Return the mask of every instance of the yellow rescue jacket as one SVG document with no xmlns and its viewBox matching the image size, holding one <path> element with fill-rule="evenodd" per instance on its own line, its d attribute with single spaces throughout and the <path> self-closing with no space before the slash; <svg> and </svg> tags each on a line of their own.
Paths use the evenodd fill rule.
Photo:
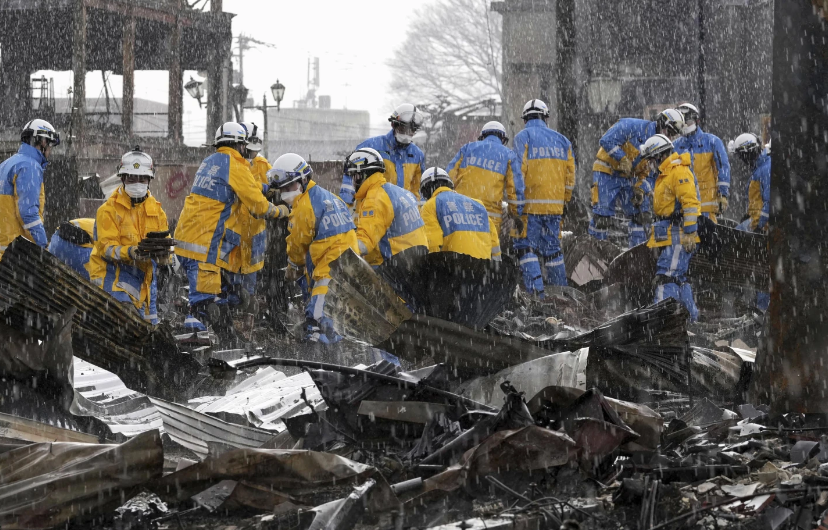
<svg viewBox="0 0 828 530">
<path fill-rule="evenodd" d="M 262 184 L 251 173 L 249 162 L 235 150 L 228 147 L 219 147 L 215 153 L 204 160 L 196 173 L 190 194 L 186 197 L 184 207 L 181 213 L 175 235 L 178 244 L 175 251 L 177 255 L 220 267 L 232 272 L 239 272 L 241 267 L 241 255 L 238 249 L 241 244 L 238 222 L 244 207 L 253 217 L 274 218 L 279 216 L 277 208 L 264 197 Z"/>
<path fill-rule="evenodd" d="M 94 246 L 87 267 L 91 281 L 121 301 L 131 301 L 147 320 L 156 320 L 154 293 L 154 265 L 152 261 L 136 262 L 129 257 L 129 248 L 134 247 L 151 232 L 160 232 L 168 230 L 167 217 L 161 205 L 151 194 L 143 201 L 134 206 L 121 185 L 97 211 L 94 233 Z"/>
<path fill-rule="evenodd" d="M 268 221 L 252 216 L 246 207 L 241 206 L 236 228 L 241 237 L 240 252 L 241 266 L 240 273 L 247 274 L 257 272 L 263 268 L 266 248 L 267 236 L 266 230 Z M 268 185 L 267 172 L 273 167 L 262 155 L 257 155 L 251 162 L 251 170 L 254 177 L 264 185 Z"/>
<path fill-rule="evenodd" d="M 575 183 L 575 162 L 570 141 L 566 137 L 551 129 L 540 118 L 527 121 L 525 128 L 516 135 L 513 142 L 515 152 L 521 161 L 521 166 L 525 187 L 525 197 L 523 214 L 544 215 L 562 215 L 565 202 L 570 202 Z"/>
<path fill-rule="evenodd" d="M 499 258 L 501 254 L 498 233 L 491 218 L 487 214 L 486 209 L 480 201 L 466 197 L 446 187 L 439 187 L 422 208 L 422 217 L 425 224 L 429 252 L 455 252 L 481 259 Z"/>
<path fill-rule="evenodd" d="M 356 214 L 357 237 L 359 246 L 367 262 L 373 266 L 377 266 L 398 253 L 412 247 L 421 246 L 426 249 L 428 244 L 423 221 L 418 210 L 417 199 L 410 192 L 386 181 L 383 173 L 375 173 L 362 184 L 355 195 L 357 207 Z"/>
<path fill-rule="evenodd" d="M 307 275 L 315 282 L 330 279 L 330 264 L 349 248 L 358 253 L 358 245 L 353 221 L 347 205 L 338 197 L 310 181 L 304 193 L 295 199 L 288 226 L 289 234 L 286 239 L 289 265 L 298 268 L 305 267 Z M 315 294 L 322 294 L 314 287 Z"/>
<path fill-rule="evenodd" d="M 701 204 L 699 198 L 694 175 L 690 169 L 691 159 L 689 153 L 679 154 L 674 152 L 659 165 L 659 174 L 655 182 L 653 197 L 653 212 L 656 219 L 652 227 L 652 232 L 647 247 L 661 247 L 680 244 L 680 227 L 687 233 L 695 233 L 697 229 L 697 221 L 701 211 Z"/>
</svg>

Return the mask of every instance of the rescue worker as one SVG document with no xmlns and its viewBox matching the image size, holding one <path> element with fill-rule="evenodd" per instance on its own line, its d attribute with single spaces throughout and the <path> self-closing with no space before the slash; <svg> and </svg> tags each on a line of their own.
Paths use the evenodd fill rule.
<svg viewBox="0 0 828 530">
<path fill-rule="evenodd" d="M 769 149 L 764 149 L 756 136 L 750 133 L 744 133 L 728 144 L 729 151 L 733 153 L 750 169 L 751 173 L 746 192 L 749 201 L 748 208 L 748 217 L 739 225 L 740 229 L 755 232 L 766 232 L 769 218 L 771 159 Z"/>
<path fill-rule="evenodd" d="M 629 220 L 629 248 L 647 241 L 646 226 L 653 217 L 647 197 L 652 193 L 652 178 L 648 181 L 648 167 L 639 156 L 639 146 L 657 133 L 672 139 L 679 136 L 684 126 L 683 115 L 675 109 L 666 109 L 659 114 L 655 121 L 632 118 L 622 118 L 608 130 L 599 141 L 600 147 L 593 165 L 593 175 L 592 198 L 593 214 L 589 227 L 589 234 L 600 240 L 606 240 L 616 207 L 620 206 L 624 214 Z"/>
<path fill-rule="evenodd" d="M 698 320 L 698 310 L 695 304 L 692 288 L 687 276 L 690 260 L 699 240 L 697 232 L 700 203 L 694 177 L 690 168 L 691 161 L 689 153 L 680 154 L 675 152 L 673 144 L 666 135 L 656 134 L 645 142 L 640 148 L 640 157 L 648 163 L 650 171 L 657 174 L 653 195 L 653 209 L 655 218 L 647 247 L 662 249 L 658 259 L 655 280 L 655 303 L 672 296 L 687 308 L 692 321 Z"/>
<path fill-rule="evenodd" d="M 240 205 L 235 229 L 242 238 L 239 247 L 241 268 L 238 276 L 234 276 L 234 283 L 243 287 L 250 296 L 251 300 L 255 301 L 257 274 L 263 267 L 267 240 L 267 221 L 253 216 L 247 207 Z M 260 136 L 261 132 L 256 124 L 252 122 L 242 123 L 248 133 L 247 158 L 250 162 L 251 171 L 256 181 L 262 185 L 264 194 L 268 191 L 268 182 L 267 173 L 272 167 L 265 157 L 260 155 L 263 145 Z"/>
<path fill-rule="evenodd" d="M 387 182 L 409 191 L 417 197 L 419 193 L 420 178 L 424 169 L 425 157 L 421 149 L 412 142 L 414 134 L 422 127 L 424 119 L 422 112 L 414 105 L 407 103 L 398 106 L 388 119 L 393 128 L 385 135 L 369 138 L 357 146 L 357 150 L 366 147 L 372 148 L 379 152 L 384 160 L 386 168 L 385 177 Z M 350 176 L 344 174 L 339 195 L 348 205 L 353 205 L 355 192 L 354 184 Z"/>
<path fill-rule="evenodd" d="M 346 160 L 345 171 L 352 178 L 356 191 L 356 230 L 359 252 L 369 264 L 376 267 L 397 254 L 408 251 L 427 253 L 428 245 L 423 221 L 419 212 L 416 198 L 408 191 L 386 181 L 384 175 L 386 166 L 380 154 L 372 148 L 361 148 L 353 152 Z"/>
<path fill-rule="evenodd" d="M 771 164 L 770 143 L 763 149 L 759 140 L 756 136 L 750 133 L 744 133 L 728 144 L 729 151 L 737 156 L 751 171 L 751 176 L 748 182 L 746 193 L 749 202 L 747 218 L 736 228 L 740 230 L 763 233 L 767 233 L 768 227 L 770 204 Z M 762 312 L 767 311 L 771 299 L 768 291 L 758 290 L 756 298 L 756 305 Z"/>
<path fill-rule="evenodd" d="M 330 280 L 330 264 L 350 248 L 355 252 L 359 252 L 355 228 L 349 208 L 341 199 L 318 185 L 312 180 L 313 170 L 300 155 L 289 153 L 281 156 L 275 161 L 268 175 L 272 187 L 280 189 L 280 199 L 291 207 L 287 237 L 288 281 L 299 279 L 303 272 L 309 281 L 309 294 L 305 311 L 304 340 L 310 342 L 331 343 L 339 340 L 331 319 L 325 312 L 325 300 Z"/>
<path fill-rule="evenodd" d="M 224 336 L 233 336 L 229 305 L 234 286 L 228 273 L 238 273 L 241 268 L 240 250 L 239 217 L 249 213 L 255 218 L 273 219 L 287 216 L 289 212 L 287 206 L 271 204 L 264 195 L 264 185 L 252 175 L 249 163 L 244 157 L 247 153 L 248 133 L 240 123 L 228 122 L 217 129 L 215 136 L 216 152 L 205 159 L 197 170 L 190 194 L 186 197 L 175 234 L 177 244 L 175 252 L 188 277 L 190 310 L 184 328 L 196 331 L 206 330 L 205 322 L 213 325 L 217 333 Z"/>
<path fill-rule="evenodd" d="M 147 320 L 154 324 L 158 322 L 156 307 L 157 297 L 157 280 L 156 273 L 158 262 L 171 254 L 169 249 L 159 257 L 144 251 L 143 245 L 149 234 L 168 232 L 167 217 L 161 205 L 149 191 L 149 183 L 154 177 L 155 171 L 152 158 L 137 147 L 122 156 L 117 173 L 122 183 L 97 211 L 94 232 L 94 246 L 87 266 L 90 281 L 109 293 L 118 301 L 134 307 Z"/>
<path fill-rule="evenodd" d="M 48 242 L 43 222 L 44 197 L 43 175 L 52 148 L 60 144 L 60 136 L 51 124 L 41 119 L 35 119 L 25 125 L 21 133 L 21 143 L 18 152 L 0 165 L 0 260 L 8 245 L 16 238 L 21 235 L 45 248 Z"/>
<path fill-rule="evenodd" d="M 546 121 L 549 116 L 548 106 L 542 101 L 534 98 L 525 104 L 522 115 L 526 127 L 516 135 L 512 146 L 520 162 L 525 187 L 525 197 L 522 222 L 516 225 L 521 229 L 514 240 L 513 245 L 518 257 L 526 291 L 542 298 L 544 294 L 544 283 L 559 286 L 568 285 L 560 241 L 561 220 L 565 210 L 565 204 L 571 200 L 575 182 L 575 161 L 571 143 L 566 137 L 548 127 Z M 544 281 L 540 261 L 545 261 L 546 277 Z"/>
<path fill-rule="evenodd" d="M 690 103 L 683 103 L 675 109 L 682 113 L 685 125 L 681 132 L 682 136 L 674 142 L 676 153 L 689 153 L 691 157 L 691 168 L 694 173 L 699 189 L 702 215 L 716 222 L 716 216 L 724 213 L 727 209 L 730 184 L 730 165 L 725 147 L 721 139 L 714 135 L 703 131 L 699 124 L 700 117 L 698 109 Z"/>
<path fill-rule="evenodd" d="M 474 258 L 499 261 L 502 257 L 499 242 L 499 235 L 492 219 L 480 201 L 460 194 L 453 190 L 454 186 L 448 174 L 441 168 L 433 167 L 424 171 L 420 186 L 420 192 L 425 203 L 422 209 L 422 218 L 424 222 L 430 253 L 439 252 L 454 252 L 468 255 Z"/>
<path fill-rule="evenodd" d="M 79 218 L 61 224 L 53 234 L 47 250 L 72 268 L 86 280 L 90 280 L 86 265 L 90 259 L 94 244 L 94 234 L 95 218 Z"/>
<path fill-rule="evenodd" d="M 495 120 L 485 124 L 477 141 L 464 145 L 448 165 L 447 170 L 455 185 L 455 191 L 468 197 L 478 200 L 483 203 L 499 234 L 502 221 L 502 202 L 505 190 L 511 215 L 517 220 L 523 215 L 524 185 L 519 159 L 513 150 L 507 147 L 509 139 L 504 126 Z"/>
</svg>

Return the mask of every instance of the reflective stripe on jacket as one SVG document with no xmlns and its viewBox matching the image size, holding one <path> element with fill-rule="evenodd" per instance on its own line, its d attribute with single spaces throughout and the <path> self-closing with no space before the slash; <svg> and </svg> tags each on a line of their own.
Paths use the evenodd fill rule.
<svg viewBox="0 0 828 530">
<path fill-rule="evenodd" d="M 677 153 L 689 153 L 691 157 L 691 168 L 695 175 L 699 190 L 702 212 L 718 213 L 718 194 L 728 197 L 730 184 L 730 166 L 727 153 L 723 142 L 715 135 L 705 132 L 699 127 L 689 135 L 678 139 L 674 144 Z"/>
<path fill-rule="evenodd" d="M 181 213 L 175 235 L 178 244 L 175 248 L 175 254 L 205 263 L 217 265 L 232 272 L 239 272 L 241 265 L 239 251 L 233 252 L 241 243 L 241 235 L 236 231 L 241 208 L 245 206 L 254 217 L 273 218 L 278 217 L 278 209 L 265 198 L 262 184 L 251 174 L 249 162 L 235 150 L 227 147 L 221 147 L 213 154 L 204 160 L 196 173 L 190 194 L 186 197 L 184 207 Z"/>
<path fill-rule="evenodd" d="M 366 180 L 359 189 L 355 197 L 357 201 L 356 224 L 358 244 L 367 262 L 374 266 L 379 265 L 393 256 L 409 248 L 418 246 L 427 247 L 428 243 L 423 222 L 418 207 L 416 198 L 408 191 L 387 182 L 382 173 L 375 173 Z"/>
<path fill-rule="evenodd" d="M 626 156 L 634 165 L 634 174 L 640 178 L 647 177 L 648 170 L 646 162 L 639 159 L 639 147 L 645 143 L 647 139 L 656 134 L 656 123 L 651 121 L 633 118 L 622 118 L 608 130 L 599 141 L 600 147 L 596 157 L 596 161 L 593 166 L 593 171 L 607 174 L 618 173 L 618 163 Z"/>
<path fill-rule="evenodd" d="M 422 214 L 428 240 L 429 252 L 455 252 L 481 259 L 499 258 L 501 254 L 499 243 L 499 236 L 493 222 L 480 201 L 466 197 L 446 187 L 439 187 L 423 207 Z"/>
<path fill-rule="evenodd" d="M 385 163 L 385 175 L 386 181 L 409 191 L 419 200 L 419 189 L 421 176 L 424 169 L 425 157 L 421 149 L 413 143 L 404 146 L 396 142 L 393 130 L 384 135 L 370 138 L 357 145 L 357 150 L 364 147 L 373 148 L 379 152 Z M 340 196 L 345 202 L 352 204 L 355 192 L 352 177 L 345 175 L 340 190 Z"/>
<path fill-rule="evenodd" d="M 168 231 L 167 216 L 158 201 L 151 194 L 143 202 L 133 205 L 130 198 L 121 185 L 97 211 L 94 234 L 94 245 L 87 268 L 91 281 L 123 302 L 131 301 L 146 319 L 152 321 L 157 320 L 156 307 L 156 290 L 155 263 L 151 261 L 137 262 L 130 258 L 129 249 L 136 246 L 150 232 Z"/>
<path fill-rule="evenodd" d="M 263 269 L 267 238 L 267 221 L 252 216 L 248 208 L 241 206 L 236 226 L 241 237 L 240 252 L 241 266 L 240 273 L 249 274 Z M 265 194 L 268 181 L 266 174 L 272 167 L 264 156 L 258 155 L 251 161 L 251 171 L 256 180 L 262 184 Z"/>
<path fill-rule="evenodd" d="M 748 213 L 751 219 L 751 228 L 755 231 L 765 229 L 769 219 L 770 188 L 771 176 L 771 155 L 765 151 L 761 154 L 757 160 L 755 168 L 749 181 L 747 195 L 749 199 Z"/>
<path fill-rule="evenodd" d="M 456 192 L 482 202 L 491 216 L 499 219 L 502 215 L 502 203 L 505 189 L 511 213 L 516 216 L 522 215 L 525 189 L 520 160 L 513 150 L 505 146 L 497 136 L 491 135 L 482 140 L 464 145 L 447 167 L 447 171 L 454 182 Z"/>
<path fill-rule="evenodd" d="M 348 207 L 339 197 L 310 181 L 305 192 L 296 199 L 290 215 L 288 227 L 289 233 L 286 239 L 289 264 L 295 267 L 305 267 L 308 275 L 316 282 L 325 279 L 330 279 L 330 264 L 349 248 L 359 253 L 354 224 Z"/>
<path fill-rule="evenodd" d="M 551 215 L 562 215 L 564 204 L 570 200 L 575 183 L 575 161 L 570 141 L 566 137 L 551 129 L 540 118 L 527 121 L 525 128 L 516 135 L 514 141 L 514 150 L 521 161 L 521 170 L 525 185 L 524 214 Z"/>
<path fill-rule="evenodd" d="M 45 248 L 48 242 L 43 222 L 43 215 L 45 200 L 43 181 L 43 175 L 48 162 L 39 150 L 29 144 L 21 144 L 17 153 L 0 164 L 0 216 L 0 259 L 9 244 L 17 237 L 21 235 Z"/>
<path fill-rule="evenodd" d="M 695 233 L 697 229 L 697 220 L 700 215 L 700 203 L 693 173 L 690 170 L 690 155 L 686 153 L 682 154 L 673 153 L 660 164 L 658 176 L 655 183 L 653 195 L 653 210 L 656 220 L 653 224 L 650 238 L 647 247 L 660 247 L 680 244 L 679 231 L 673 229 L 682 226 L 685 233 Z"/>
</svg>

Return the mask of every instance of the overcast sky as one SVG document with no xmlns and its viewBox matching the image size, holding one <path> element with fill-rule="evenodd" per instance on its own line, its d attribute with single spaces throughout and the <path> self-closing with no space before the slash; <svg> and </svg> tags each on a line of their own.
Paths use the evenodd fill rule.
<svg viewBox="0 0 828 530">
<path fill-rule="evenodd" d="M 307 92 L 307 58 L 320 57 L 320 85 L 317 95 L 331 95 L 333 108 L 367 110 L 371 113 L 372 134 L 379 134 L 387 129 L 387 116 L 397 103 L 388 92 L 390 73 L 386 65 L 396 47 L 402 44 L 410 19 L 416 9 L 434 2 L 428 0 L 224 0 L 224 10 L 235 14 L 232 27 L 234 37 L 242 33 L 255 39 L 275 45 L 276 49 L 259 46 L 247 51 L 244 60 L 244 82 L 259 105 L 263 94 L 267 90 L 269 104 L 273 104 L 269 88 L 278 79 L 287 87 L 283 106 L 289 106 Z M 199 144 L 205 137 L 206 109 L 201 110 L 195 100 L 185 95 L 184 104 L 184 133 L 187 144 Z M 167 75 L 160 72 L 136 72 L 136 97 L 167 102 Z M 70 72 L 50 73 L 46 76 L 55 76 L 55 97 L 64 97 L 72 82 Z M 87 98 L 103 97 L 101 73 L 87 73 Z M 122 77 L 111 75 L 110 80 L 115 97 L 121 97 Z M 246 119 L 261 120 L 261 111 L 246 111 Z M 184 82 L 190 78 L 187 71 Z"/>
</svg>

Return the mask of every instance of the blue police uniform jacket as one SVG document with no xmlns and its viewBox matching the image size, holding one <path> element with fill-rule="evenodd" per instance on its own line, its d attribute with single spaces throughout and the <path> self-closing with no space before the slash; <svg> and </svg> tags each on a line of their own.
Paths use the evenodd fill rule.
<svg viewBox="0 0 828 530">
<path fill-rule="evenodd" d="M 705 132 L 698 126 L 694 132 L 675 141 L 674 146 L 677 153 L 689 153 L 691 157 L 691 167 L 697 180 L 702 206 L 702 212 L 718 212 L 718 194 L 728 197 L 731 178 L 728 156 L 723 143 L 717 136 Z"/>
<path fill-rule="evenodd" d="M 46 247 L 48 242 L 42 219 L 44 203 L 43 175 L 48 162 L 39 150 L 29 144 L 21 144 L 18 152 L 0 165 L 0 258 L 8 245 L 17 237 L 23 235 L 42 247 Z"/>
<path fill-rule="evenodd" d="M 387 181 L 409 191 L 419 199 L 419 188 L 421 175 L 424 170 L 425 156 L 421 149 L 413 143 L 406 145 L 399 144 L 396 140 L 393 129 L 384 135 L 369 138 L 358 145 L 356 149 L 365 148 L 371 148 L 377 150 L 383 158 L 386 167 L 385 176 Z M 355 189 L 353 185 L 353 180 L 349 175 L 344 175 L 339 195 L 347 204 L 352 204 L 354 200 Z"/>
</svg>

